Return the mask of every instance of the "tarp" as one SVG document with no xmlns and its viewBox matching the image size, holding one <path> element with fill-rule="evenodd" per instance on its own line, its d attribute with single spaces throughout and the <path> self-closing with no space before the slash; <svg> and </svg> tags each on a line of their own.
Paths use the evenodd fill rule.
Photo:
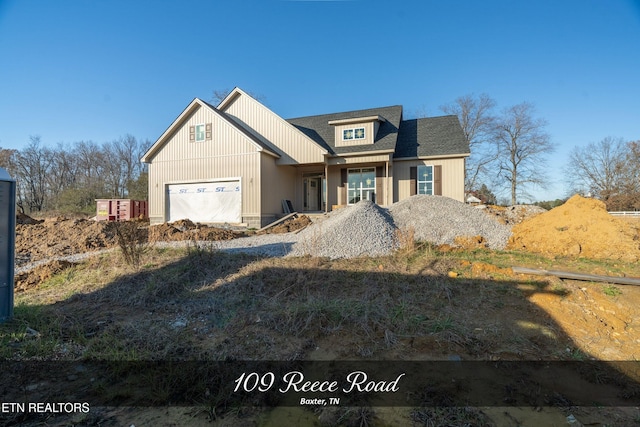
<svg viewBox="0 0 640 427">
<path fill-rule="evenodd" d="M 241 189 L 239 180 L 225 181 L 199 183 L 173 184 L 167 186 L 168 216 L 168 223 L 182 219 L 189 219 L 194 222 L 211 223 L 242 223 L 241 208 Z"/>
</svg>

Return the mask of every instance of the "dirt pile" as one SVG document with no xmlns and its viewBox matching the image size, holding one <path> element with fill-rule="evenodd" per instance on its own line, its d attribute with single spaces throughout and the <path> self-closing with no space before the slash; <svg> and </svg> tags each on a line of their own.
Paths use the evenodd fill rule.
<svg viewBox="0 0 640 427">
<path fill-rule="evenodd" d="M 95 250 L 113 247 L 117 244 L 113 224 L 105 222 L 96 222 L 92 220 L 78 219 L 53 218 L 37 223 L 25 223 L 16 225 L 16 259 L 22 262 L 29 262 L 51 257 L 75 254 Z"/>
<path fill-rule="evenodd" d="M 503 224 L 512 225 L 518 224 L 524 221 L 547 211 L 547 210 L 541 207 L 533 205 L 518 205 L 503 207 L 505 206 L 487 205 L 482 205 L 475 208 L 481 210 L 494 217 Z"/>
<path fill-rule="evenodd" d="M 30 225 L 42 223 L 44 221 L 42 220 L 38 220 L 31 217 L 25 214 L 21 213 L 17 213 L 16 216 L 16 224 L 26 224 Z"/>
<path fill-rule="evenodd" d="M 170 223 L 165 223 L 157 225 L 153 225 L 149 227 L 149 242 L 166 241 L 199 240 L 215 241 L 222 240 L 228 240 L 243 236 L 244 233 L 231 230 L 207 226 L 194 223 L 188 219 L 184 219 Z"/>
<path fill-rule="evenodd" d="M 550 256 L 571 256 L 602 259 L 610 259 L 628 261 L 635 261 L 640 260 L 640 237 L 638 231 L 629 224 L 610 215 L 607 211 L 604 203 L 594 199 L 590 199 L 575 195 L 564 204 L 558 207 L 523 222 L 513 227 L 513 234 L 506 248 L 511 249 L 525 250 Z"/>
<path fill-rule="evenodd" d="M 71 219 L 62 217 L 48 218 L 44 220 L 36 220 L 26 215 L 18 215 L 16 229 L 16 246 L 15 250 L 17 266 L 45 259 L 84 253 L 118 246 L 115 228 L 117 223 L 102 221 L 97 221 L 86 219 Z M 212 241 L 233 239 L 245 235 L 240 232 L 196 224 L 188 220 L 183 220 L 172 223 L 148 227 L 148 222 L 140 221 L 138 223 L 144 233 L 148 233 L 150 241 L 174 241 L 195 239 Z"/>
<path fill-rule="evenodd" d="M 55 260 L 39 266 L 28 272 L 24 272 L 20 273 L 15 276 L 15 292 L 22 292 L 34 287 L 57 274 L 75 265 L 74 263 L 62 260 Z"/>
<path fill-rule="evenodd" d="M 295 231 L 300 230 L 305 228 L 312 223 L 311 219 L 307 215 L 302 215 L 296 218 L 292 218 L 287 220 L 282 223 L 272 227 L 264 231 L 263 233 L 286 233 Z"/>
</svg>

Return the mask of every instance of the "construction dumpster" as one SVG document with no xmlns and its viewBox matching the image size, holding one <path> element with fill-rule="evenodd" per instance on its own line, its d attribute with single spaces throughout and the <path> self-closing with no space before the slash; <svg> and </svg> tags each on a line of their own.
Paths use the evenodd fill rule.
<svg viewBox="0 0 640 427">
<path fill-rule="evenodd" d="M 146 201 L 127 199 L 96 199 L 97 205 L 96 221 L 125 221 L 133 219 L 144 219 L 148 218 L 148 202 Z"/>
</svg>

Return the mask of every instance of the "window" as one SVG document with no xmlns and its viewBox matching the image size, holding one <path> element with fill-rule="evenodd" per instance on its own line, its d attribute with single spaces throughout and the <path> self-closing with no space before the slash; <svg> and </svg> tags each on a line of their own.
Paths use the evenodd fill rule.
<svg viewBox="0 0 640 427">
<path fill-rule="evenodd" d="M 429 165 L 421 165 L 417 167 L 417 194 L 433 195 L 433 166 Z"/>
<path fill-rule="evenodd" d="M 205 140 L 205 124 L 195 125 L 195 141 L 197 142 L 201 142 Z"/>
<path fill-rule="evenodd" d="M 343 129 L 343 140 L 353 140 L 364 139 L 365 137 L 365 129 L 366 128 L 363 127 L 359 128 Z"/>
<path fill-rule="evenodd" d="M 360 169 L 348 169 L 348 180 L 347 184 L 348 188 L 347 200 L 347 204 L 351 205 L 363 200 L 368 200 L 375 201 L 375 168 L 364 168 Z"/>
<path fill-rule="evenodd" d="M 212 123 L 207 123 L 205 124 L 201 124 L 189 126 L 189 142 L 199 142 L 208 141 L 212 140 Z"/>
</svg>

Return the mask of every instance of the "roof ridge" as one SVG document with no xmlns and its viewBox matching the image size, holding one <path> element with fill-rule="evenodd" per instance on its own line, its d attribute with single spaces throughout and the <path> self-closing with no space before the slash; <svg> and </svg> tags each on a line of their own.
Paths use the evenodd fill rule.
<svg viewBox="0 0 640 427">
<path fill-rule="evenodd" d="M 288 118 L 284 120 L 288 120 L 287 121 L 291 120 L 304 119 L 315 117 L 331 116 L 356 113 L 365 111 L 378 110 L 394 108 L 403 108 L 403 106 L 399 104 L 395 104 L 397 105 L 392 105 L 380 107 L 366 108 L 361 109 L 330 113 L 319 114 L 303 116 Z"/>
</svg>

